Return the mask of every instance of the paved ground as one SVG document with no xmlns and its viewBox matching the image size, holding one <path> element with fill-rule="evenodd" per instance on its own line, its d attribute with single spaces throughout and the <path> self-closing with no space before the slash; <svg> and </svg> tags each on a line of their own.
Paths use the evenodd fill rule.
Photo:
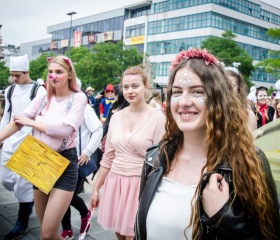
<svg viewBox="0 0 280 240">
<path fill-rule="evenodd" d="M 0 240 L 4 239 L 5 234 L 7 234 L 12 228 L 17 219 L 18 205 L 17 201 L 12 192 L 8 192 L 0 183 Z M 97 222 L 97 215 L 98 209 L 94 214 L 92 220 L 92 226 L 88 233 L 87 237 L 84 239 L 107 240 L 112 240 L 117 239 L 113 231 L 107 231 L 103 230 Z M 20 240 L 39 240 L 39 225 L 38 221 L 36 217 L 35 211 L 34 210 L 31 216 L 29 225 L 30 229 L 27 234 L 26 233 Z M 72 216 L 71 220 L 73 229 L 75 235 L 75 239 L 78 239 L 78 235 L 80 227 L 80 216 L 77 210 L 72 207 L 71 212 L 72 212 Z M 80 194 L 88 205 L 91 194 L 93 182 L 89 179 L 89 184 L 85 183 L 85 193 Z"/>
</svg>

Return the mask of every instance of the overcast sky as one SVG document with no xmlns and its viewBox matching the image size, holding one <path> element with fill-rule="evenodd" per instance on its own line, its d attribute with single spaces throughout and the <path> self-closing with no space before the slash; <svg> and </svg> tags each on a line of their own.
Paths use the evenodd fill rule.
<svg viewBox="0 0 280 240">
<path fill-rule="evenodd" d="M 0 25 L 3 25 L 0 32 L 3 39 L 3 44 L 12 44 L 18 46 L 22 43 L 30 42 L 51 37 L 51 35 L 47 34 L 47 27 L 53 25 L 64 22 L 70 21 L 70 16 L 65 15 L 68 12 L 74 11 L 78 14 L 73 15 L 73 19 L 81 18 L 84 17 L 118 8 L 135 3 L 143 1 L 144 0 L 64 0 L 50 0 L 46 1 L 36 0 L 1 0 L 0 9 Z M 280 0 L 262 0 L 265 2 L 271 3 L 275 5 L 280 9 Z"/>
</svg>

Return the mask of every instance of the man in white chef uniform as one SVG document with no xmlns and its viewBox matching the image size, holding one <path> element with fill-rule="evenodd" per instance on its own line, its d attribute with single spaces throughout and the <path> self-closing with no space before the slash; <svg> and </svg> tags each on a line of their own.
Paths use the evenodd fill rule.
<svg viewBox="0 0 280 240">
<path fill-rule="evenodd" d="M 27 232 L 28 228 L 29 217 L 32 212 L 33 206 L 33 193 L 32 184 L 15 173 L 5 167 L 5 165 L 9 159 L 27 135 L 31 133 L 32 129 L 29 127 L 24 126 L 21 130 L 11 136 L 4 141 L 1 153 L 1 159 L 0 176 L 1 182 L 6 189 L 10 191 L 13 191 L 19 203 L 18 218 L 13 229 L 5 236 L 5 240 L 18 239 Z M 46 91 L 43 86 L 37 88 L 36 93 L 34 93 L 34 86 L 35 82 L 30 79 L 29 74 L 29 61 L 27 55 L 10 58 L 10 74 L 15 84 L 10 86 L 5 91 L 5 106 L 3 118 L 1 119 L 0 131 L 11 121 L 13 121 L 13 116 L 20 113 L 28 106 L 31 101 L 31 95 L 33 90 L 33 94 L 44 94 Z M 10 88 L 14 88 L 13 91 L 9 91 Z M 10 101 L 8 98 L 8 92 L 10 97 Z"/>
</svg>

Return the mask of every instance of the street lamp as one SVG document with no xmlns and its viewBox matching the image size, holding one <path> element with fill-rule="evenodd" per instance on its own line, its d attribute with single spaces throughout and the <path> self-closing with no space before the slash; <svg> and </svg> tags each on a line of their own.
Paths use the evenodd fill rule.
<svg viewBox="0 0 280 240">
<path fill-rule="evenodd" d="M 71 11 L 73 12 L 68 12 L 67 15 L 71 16 L 70 27 L 69 31 L 69 35 L 68 50 L 68 56 L 70 59 L 70 51 L 71 37 L 72 33 L 71 35 L 72 31 L 72 15 L 77 14 L 77 12 Z"/>
</svg>

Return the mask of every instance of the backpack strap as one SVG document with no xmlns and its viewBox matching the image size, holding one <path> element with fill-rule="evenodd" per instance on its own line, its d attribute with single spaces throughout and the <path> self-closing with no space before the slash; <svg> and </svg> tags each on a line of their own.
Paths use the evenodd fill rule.
<svg viewBox="0 0 280 240">
<path fill-rule="evenodd" d="M 66 109 L 66 113 L 67 115 L 72 106 L 74 99 L 74 92 L 72 92 L 68 100 Z M 63 141 L 61 145 L 58 150 L 58 152 L 60 152 L 64 150 L 69 139 L 69 135 L 67 138 L 63 139 Z"/>
<path fill-rule="evenodd" d="M 12 95 L 14 91 L 16 84 L 12 84 L 14 85 L 11 85 L 9 89 L 8 88 L 7 98 L 9 102 L 10 106 L 9 104 L 8 112 L 10 113 L 9 121 L 10 123 L 12 111 L 12 100 L 11 102 Z M 38 84 L 34 81 L 32 81 L 33 85 L 30 93 L 30 100 L 32 101 L 36 96 L 38 89 L 41 85 Z"/>
<path fill-rule="evenodd" d="M 40 85 L 35 82 L 34 83 L 34 84 L 31 90 L 30 97 L 31 102 L 36 96 L 37 92 L 39 88 L 40 87 L 43 85 Z"/>
<path fill-rule="evenodd" d="M 8 112 L 10 112 L 9 123 L 11 119 L 12 107 L 12 105 L 11 98 L 16 85 L 17 84 L 13 84 L 13 86 L 12 84 L 8 90 L 7 97 L 7 98 L 10 105 L 9 104 Z"/>
</svg>

